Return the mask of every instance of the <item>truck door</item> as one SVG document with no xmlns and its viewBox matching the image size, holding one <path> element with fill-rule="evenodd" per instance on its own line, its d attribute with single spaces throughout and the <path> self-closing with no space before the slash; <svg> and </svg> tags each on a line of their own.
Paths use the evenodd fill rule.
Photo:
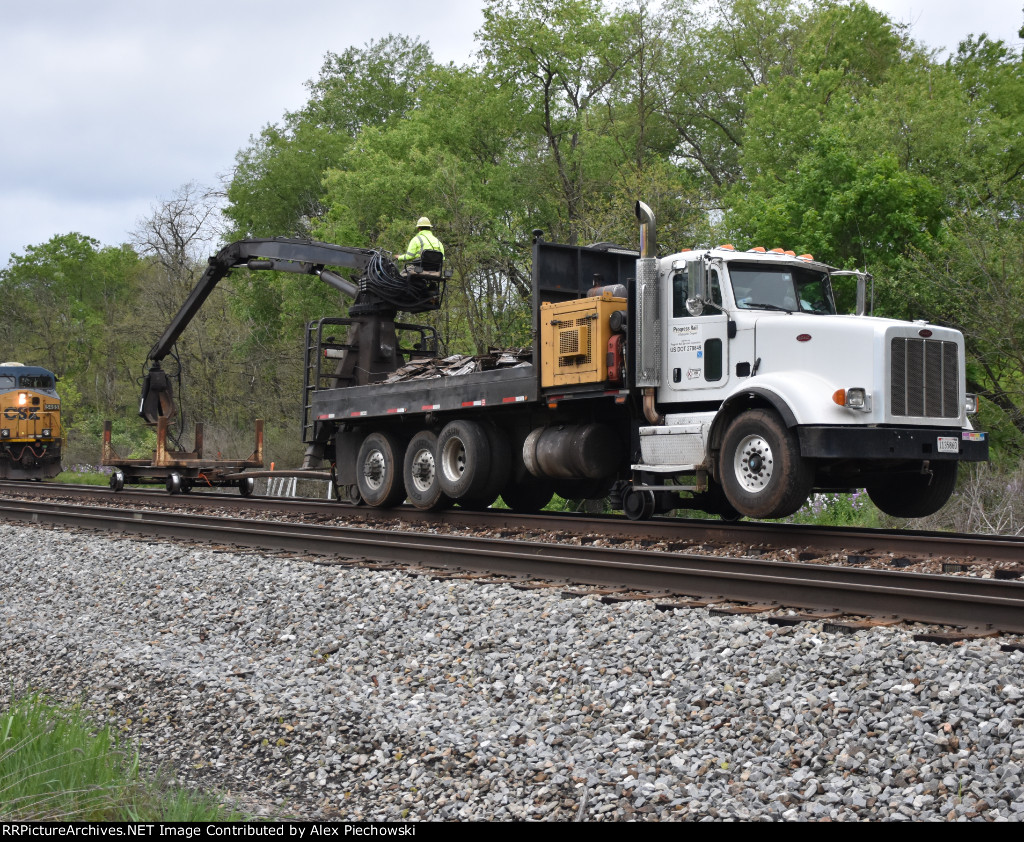
<svg viewBox="0 0 1024 842">
<path fill-rule="evenodd" d="M 692 315 L 687 308 L 688 277 L 685 266 L 677 266 L 673 268 L 669 283 L 663 285 L 669 298 L 663 312 L 670 314 L 667 320 L 665 366 L 662 382 L 667 387 L 668 395 L 661 400 L 676 401 L 707 398 L 707 395 L 688 397 L 683 393 L 699 390 L 719 389 L 727 385 L 729 375 L 728 354 L 728 317 L 724 311 L 719 269 L 713 266 L 708 269 L 708 300 L 700 315 Z"/>
</svg>

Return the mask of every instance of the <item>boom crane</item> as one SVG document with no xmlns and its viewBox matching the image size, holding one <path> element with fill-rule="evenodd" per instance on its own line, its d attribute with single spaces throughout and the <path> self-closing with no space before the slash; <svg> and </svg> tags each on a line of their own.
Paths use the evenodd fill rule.
<svg viewBox="0 0 1024 842">
<path fill-rule="evenodd" d="M 313 368 L 317 383 L 326 382 L 336 386 L 369 384 L 381 380 L 405 363 L 405 357 L 436 351 L 436 334 L 432 328 L 395 323 L 398 312 L 418 313 L 439 309 L 448 273 L 423 262 L 418 271 L 401 273 L 382 251 L 297 239 L 245 239 L 226 246 L 212 257 L 192 292 L 148 354 L 138 415 L 157 429 L 157 445 L 152 459 L 121 458 L 113 449 L 111 422 L 105 424 L 102 464 L 114 468 L 110 487 L 119 491 L 126 482 L 164 482 L 171 493 L 186 492 L 194 486 L 237 485 L 243 496 L 252 493 L 254 473 L 247 469 L 263 467 L 262 420 L 256 420 L 256 445 L 252 455 L 244 460 L 204 459 L 202 424 L 196 424 L 195 448 L 188 452 L 168 449 L 168 423 L 177 413 L 171 382 L 161 364 L 219 282 L 236 268 L 278 271 L 316 276 L 353 300 L 347 318 L 321 319 L 316 325 L 328 323 L 345 328 L 347 334 L 322 356 L 330 361 L 330 372 L 322 373 L 319 355 L 311 366 L 310 353 L 319 354 L 320 348 L 307 349 L 306 395 L 317 387 L 308 383 Z M 308 401 L 303 410 L 303 429 L 308 448 L 303 470 L 290 473 L 310 476 L 323 457 L 325 443 L 333 430 L 310 418 Z M 400 347 L 397 331 L 418 331 L 423 339 L 414 350 Z M 336 269 L 354 270 L 360 274 L 355 283 L 337 274 Z"/>
<path fill-rule="evenodd" d="M 371 382 L 382 372 L 391 372 L 400 365 L 394 319 L 399 311 L 422 312 L 438 309 L 443 293 L 443 278 L 426 273 L 399 276 L 388 259 L 379 251 L 297 239 L 244 239 L 228 245 L 211 258 L 196 286 L 148 355 L 151 365 L 143 380 L 139 414 L 147 423 L 156 425 L 160 417 L 173 418 L 177 411 L 170 380 L 160 365 L 185 329 L 201 308 L 217 284 L 234 269 L 269 270 L 314 275 L 354 300 L 349 312 L 353 317 L 347 344 L 350 349 L 338 366 L 337 375 L 359 385 Z M 347 280 L 327 267 L 353 269 L 363 273 L 357 284 Z"/>
</svg>

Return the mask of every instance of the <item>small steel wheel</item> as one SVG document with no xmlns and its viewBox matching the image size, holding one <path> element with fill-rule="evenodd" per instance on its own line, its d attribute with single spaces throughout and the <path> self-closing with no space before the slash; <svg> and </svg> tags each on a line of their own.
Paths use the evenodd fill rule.
<svg viewBox="0 0 1024 842">
<path fill-rule="evenodd" d="M 123 490 L 125 479 L 124 472 L 117 470 L 110 475 L 109 486 L 113 492 L 118 492 Z"/>
<path fill-rule="evenodd" d="M 166 483 L 166 488 L 169 493 L 173 495 L 181 493 L 183 484 L 181 475 L 176 472 L 172 472 L 167 476 Z"/>
<path fill-rule="evenodd" d="M 237 486 L 242 497 L 249 497 L 253 494 L 255 486 L 255 479 L 252 477 L 243 477 L 237 481 Z"/>
<path fill-rule="evenodd" d="M 655 508 L 655 498 L 652 491 L 640 489 L 631 486 L 623 494 L 623 513 L 631 520 L 647 520 L 653 515 Z"/>
</svg>

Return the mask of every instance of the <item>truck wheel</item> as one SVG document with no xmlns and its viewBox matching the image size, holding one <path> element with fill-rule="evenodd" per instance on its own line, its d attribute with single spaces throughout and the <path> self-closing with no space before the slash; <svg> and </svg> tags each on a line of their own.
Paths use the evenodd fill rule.
<svg viewBox="0 0 1024 842">
<path fill-rule="evenodd" d="M 116 470 L 110 475 L 109 486 L 113 492 L 120 492 L 124 488 L 125 476 L 123 472 L 119 470 Z"/>
<path fill-rule="evenodd" d="M 172 472 L 166 477 L 165 487 L 168 492 L 173 495 L 180 493 L 182 490 L 183 481 L 181 475 L 176 472 Z"/>
<path fill-rule="evenodd" d="M 437 436 L 429 431 L 422 431 L 413 437 L 406 451 L 403 468 L 404 485 L 408 499 L 416 508 L 427 511 L 436 511 L 446 508 L 451 501 L 440 488 L 437 466 Z"/>
<path fill-rule="evenodd" d="M 255 485 L 255 479 L 252 477 L 244 477 L 236 481 L 240 496 L 245 497 L 249 497 L 254 493 Z"/>
<path fill-rule="evenodd" d="M 548 504 L 553 496 L 554 490 L 549 483 L 528 475 L 521 481 L 517 481 L 513 478 L 508 481 L 501 494 L 504 503 L 517 513 L 526 513 L 530 514 L 538 512 Z"/>
<path fill-rule="evenodd" d="M 492 461 L 487 433 L 481 424 L 472 421 L 456 420 L 446 425 L 438 438 L 438 478 L 442 491 L 454 501 L 480 501 L 489 484 Z"/>
<path fill-rule="evenodd" d="M 380 508 L 390 508 L 402 502 L 406 494 L 401 475 L 401 468 L 404 456 L 404 446 L 398 438 L 390 433 L 376 432 L 367 436 L 359 449 L 356 468 L 358 490 L 361 497 L 368 505 Z"/>
<path fill-rule="evenodd" d="M 478 495 L 468 495 L 458 502 L 461 507 L 471 509 L 486 509 L 492 505 L 508 482 L 511 469 L 511 451 L 507 435 L 499 428 L 490 424 L 483 425 L 488 442 L 488 452 L 490 456 L 489 478 L 485 488 Z"/>
<path fill-rule="evenodd" d="M 946 504 L 955 489 L 959 463 L 954 461 L 941 461 L 930 464 L 931 475 L 918 473 L 910 474 L 895 473 L 888 475 L 884 481 L 869 484 L 866 489 L 871 500 L 880 510 L 891 516 L 905 518 L 925 517 L 936 512 Z"/>
<path fill-rule="evenodd" d="M 742 516 L 728 501 L 721 486 L 715 482 L 711 482 L 708 489 L 703 496 L 704 512 L 717 515 L 724 521 L 733 522 L 740 520 Z"/>
<path fill-rule="evenodd" d="M 814 472 L 812 464 L 801 456 L 796 438 L 775 413 L 765 410 L 752 410 L 743 413 L 733 420 L 726 431 L 722 446 L 719 465 L 723 489 L 730 506 L 743 516 L 768 519 L 785 517 L 794 513 L 804 504 L 813 486 Z"/>
</svg>

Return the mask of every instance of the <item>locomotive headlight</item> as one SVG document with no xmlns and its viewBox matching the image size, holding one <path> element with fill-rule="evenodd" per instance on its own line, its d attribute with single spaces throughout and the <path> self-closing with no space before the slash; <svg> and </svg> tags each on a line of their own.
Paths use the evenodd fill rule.
<svg viewBox="0 0 1024 842">
<path fill-rule="evenodd" d="M 27 405 L 28 401 L 28 397 L 27 393 L 19 393 L 18 398 L 18 402 L 19 406 L 23 406 Z"/>
<path fill-rule="evenodd" d="M 6 428 L 2 428 L 4 429 L 0 429 L 0 438 L 10 438 L 10 429 Z"/>
<path fill-rule="evenodd" d="M 43 428 L 40 434 L 44 437 L 48 437 L 52 434 L 50 428 Z"/>
<path fill-rule="evenodd" d="M 968 414 L 975 414 L 978 410 L 978 399 L 976 394 L 971 393 L 967 393 L 965 400 L 965 409 Z"/>
</svg>

